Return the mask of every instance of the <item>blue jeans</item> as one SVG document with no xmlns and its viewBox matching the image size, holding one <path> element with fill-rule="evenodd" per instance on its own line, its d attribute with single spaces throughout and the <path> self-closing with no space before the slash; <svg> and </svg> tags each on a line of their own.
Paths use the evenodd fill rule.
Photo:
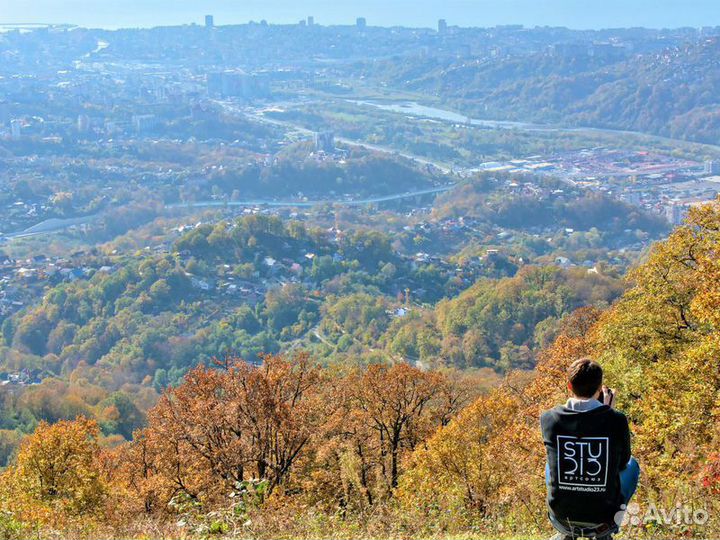
<svg viewBox="0 0 720 540">
<path fill-rule="evenodd" d="M 623 496 L 624 502 L 627 505 L 634 494 L 637 488 L 640 472 L 640 468 L 638 463 L 633 456 L 631 457 L 625 468 L 620 471 L 620 480 L 621 492 Z M 549 464 L 546 463 L 545 472 L 546 485 L 550 485 L 550 471 Z"/>
</svg>

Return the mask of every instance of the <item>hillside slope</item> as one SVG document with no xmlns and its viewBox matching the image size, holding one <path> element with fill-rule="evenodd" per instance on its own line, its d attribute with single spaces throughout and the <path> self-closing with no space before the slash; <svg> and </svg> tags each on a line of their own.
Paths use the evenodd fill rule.
<svg viewBox="0 0 720 540">
<path fill-rule="evenodd" d="M 639 55 L 620 61 L 601 61 L 590 56 L 556 57 L 549 53 L 478 62 L 468 60 L 458 63 L 439 63 L 435 60 L 421 60 L 404 68 L 388 63 L 374 69 L 374 74 L 392 85 L 437 96 L 467 114 L 481 118 L 489 118 L 556 123 L 637 131 L 714 144 L 720 139 L 720 42 L 714 38 L 700 43 L 667 49 L 659 53 Z"/>
</svg>

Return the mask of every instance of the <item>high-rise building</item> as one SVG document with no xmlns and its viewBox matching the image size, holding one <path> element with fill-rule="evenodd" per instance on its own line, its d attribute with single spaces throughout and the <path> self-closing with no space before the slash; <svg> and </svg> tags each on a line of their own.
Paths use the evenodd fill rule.
<svg viewBox="0 0 720 540">
<path fill-rule="evenodd" d="M 446 34 L 448 29 L 447 22 L 445 19 L 440 19 L 438 22 L 438 33 L 441 34 Z"/>
<path fill-rule="evenodd" d="M 213 28 L 214 26 L 214 16 L 212 15 L 205 15 L 205 27 L 208 28 Z"/>
<path fill-rule="evenodd" d="M 716 175 L 720 174 L 720 161 L 710 160 L 706 160 L 704 163 L 704 168 L 703 172 L 707 175 Z"/>
<path fill-rule="evenodd" d="M 674 226 L 680 225 L 683 221 L 688 213 L 688 209 L 687 205 L 676 202 L 672 202 L 665 208 L 666 214 L 666 219 Z"/>
<path fill-rule="evenodd" d="M 132 125 L 134 129 L 137 133 L 142 133 L 151 130 L 157 126 L 158 122 L 157 117 L 153 114 L 144 114 L 142 115 L 133 115 L 131 121 L 132 119 Z"/>
<path fill-rule="evenodd" d="M 307 24 L 308 26 L 312 26 L 315 24 L 314 17 L 312 16 L 308 16 L 307 19 Z"/>
<path fill-rule="evenodd" d="M 270 94 L 269 79 L 265 76 L 246 73 L 242 71 L 224 71 L 220 72 L 207 73 L 207 87 L 208 95 L 218 97 L 238 97 L 248 99 L 267 96 Z"/>
<path fill-rule="evenodd" d="M 87 132 L 90 127 L 90 119 L 88 115 L 84 114 L 79 114 L 77 120 L 77 128 L 78 132 L 83 133 Z"/>
<path fill-rule="evenodd" d="M 366 18 L 364 17 L 358 17 L 356 20 L 356 24 L 357 28 L 363 29 L 366 28 L 367 24 Z"/>
<path fill-rule="evenodd" d="M 6 125 L 11 119 L 9 106 L 7 102 L 0 102 L 0 125 Z"/>
<path fill-rule="evenodd" d="M 18 119 L 12 119 L 11 122 L 11 137 L 13 140 L 17 140 L 21 138 L 22 132 L 22 122 Z"/>
<path fill-rule="evenodd" d="M 270 95 L 270 80 L 266 74 L 253 74 L 242 71 L 220 71 L 207 74 L 207 87 L 208 95 L 216 97 L 237 97 L 247 99 L 266 97 Z"/>
<path fill-rule="evenodd" d="M 326 131 L 322 132 L 317 132 L 314 138 L 315 150 L 330 153 L 334 152 L 335 148 L 334 139 L 334 133 L 331 131 Z"/>
</svg>

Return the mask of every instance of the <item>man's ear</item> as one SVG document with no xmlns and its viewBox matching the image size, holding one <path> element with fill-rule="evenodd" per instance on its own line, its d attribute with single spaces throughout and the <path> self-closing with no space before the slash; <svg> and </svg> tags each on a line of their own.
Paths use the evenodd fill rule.
<svg viewBox="0 0 720 540">
<path fill-rule="evenodd" d="M 567 388 L 570 393 L 572 394 L 573 392 L 572 386 L 570 382 L 567 383 Z"/>
</svg>

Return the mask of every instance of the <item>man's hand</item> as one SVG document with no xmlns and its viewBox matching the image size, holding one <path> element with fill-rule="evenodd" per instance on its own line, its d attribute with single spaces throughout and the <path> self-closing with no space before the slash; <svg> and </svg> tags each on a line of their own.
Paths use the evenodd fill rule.
<svg viewBox="0 0 720 540">
<path fill-rule="evenodd" d="M 607 386 L 603 385 L 602 390 L 602 395 L 601 397 L 604 405 L 607 405 L 613 408 L 615 403 L 615 392 Z"/>
</svg>

